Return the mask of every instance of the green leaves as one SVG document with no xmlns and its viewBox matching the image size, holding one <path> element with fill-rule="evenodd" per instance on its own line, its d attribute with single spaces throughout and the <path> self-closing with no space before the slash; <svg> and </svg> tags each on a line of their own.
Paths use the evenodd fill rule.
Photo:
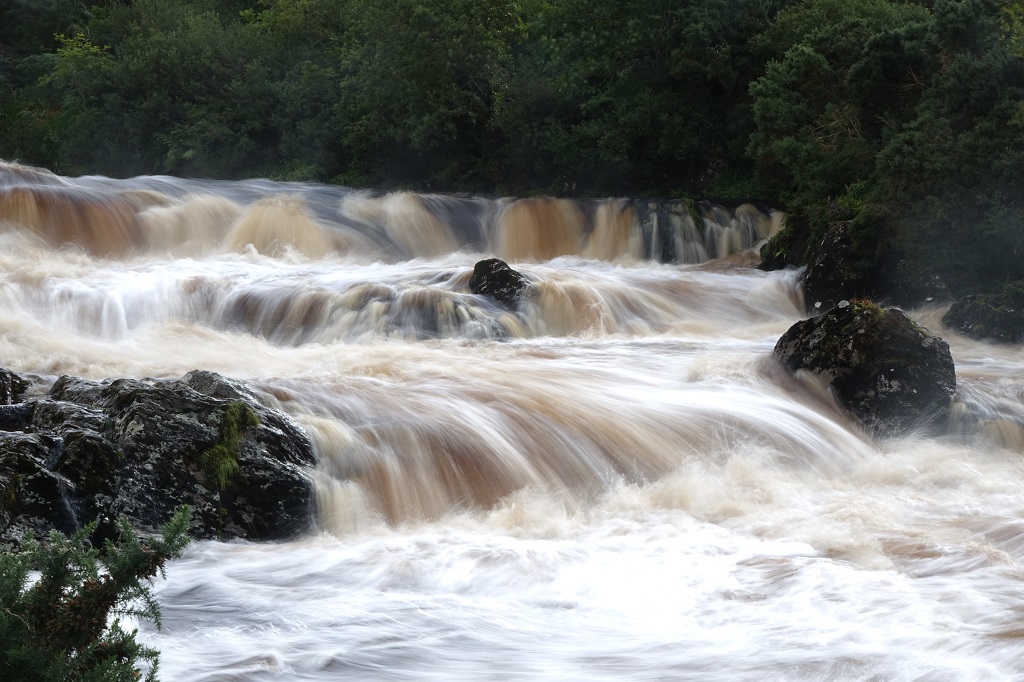
<svg viewBox="0 0 1024 682">
<path fill-rule="evenodd" d="M 162 572 L 165 561 L 179 555 L 188 542 L 189 510 L 182 507 L 162 529 L 160 536 L 142 541 L 124 521 L 120 525 L 120 538 L 115 542 L 107 541 L 101 551 L 90 546 L 86 538 L 93 530 L 92 525 L 68 537 L 54 531 L 45 542 L 30 539 L 18 552 L 5 547 L 0 553 L 0 677 L 11 682 L 47 680 L 78 682 L 87 680 L 125 682 L 138 680 L 142 663 L 148 668 L 146 680 L 155 679 L 157 652 L 136 642 L 134 632 L 124 631 L 118 618 L 128 616 L 152 619 L 159 627 L 159 608 L 150 589 L 150 580 Z"/>
<path fill-rule="evenodd" d="M 923 6 L 879 0 L 851 3 L 836 0 L 815 0 L 783 10 L 769 29 L 755 39 L 759 49 L 778 55 L 767 64 L 765 74 L 750 85 L 756 127 L 747 152 L 757 160 L 764 174 L 772 178 L 777 185 L 806 199 L 841 195 L 849 184 L 872 179 L 885 121 L 905 117 L 915 100 L 893 96 L 893 91 L 903 92 L 906 81 L 929 76 L 924 68 L 915 73 L 903 55 L 905 46 L 893 33 L 923 21 L 929 15 Z M 894 63 L 904 68 L 894 71 L 886 67 Z"/>
<path fill-rule="evenodd" d="M 401 183 L 420 179 L 439 183 L 450 188 L 461 186 L 472 178 L 479 184 L 479 161 L 495 147 L 495 127 L 505 102 L 512 49 L 525 35 L 518 3 L 513 0 L 378 0 L 349 4 L 347 28 L 338 49 L 340 81 L 334 113 L 345 148 L 357 168 L 375 183 Z"/>
<path fill-rule="evenodd" d="M 671 189 L 695 194 L 714 185 L 724 174 L 746 165 L 742 155 L 749 129 L 746 79 L 753 68 L 746 40 L 764 27 L 765 15 L 775 12 L 774 3 L 740 3 L 709 0 L 687 3 L 652 0 L 628 2 L 566 0 L 543 5 L 530 23 L 530 40 L 519 61 L 506 126 L 513 143 L 508 146 L 506 170 L 517 183 L 560 192 L 625 193 L 643 194 Z"/>
<path fill-rule="evenodd" d="M 854 223 L 861 245 L 872 244 L 877 262 L 865 264 L 878 273 L 894 267 L 914 271 L 921 280 L 937 277 L 956 294 L 989 287 L 1006 279 L 1024 276 L 1019 257 L 1022 247 L 1024 192 L 1024 137 L 1016 123 L 1024 110 L 1024 61 L 1018 46 L 1019 3 L 1004 4 L 986 0 L 938 0 L 930 5 L 874 0 L 849 4 L 837 0 L 812 0 L 784 10 L 770 28 L 756 40 L 760 50 L 776 51 L 763 76 L 750 86 L 757 129 L 747 147 L 765 178 L 802 205 L 829 207 L 859 186 L 858 219 Z"/>
</svg>

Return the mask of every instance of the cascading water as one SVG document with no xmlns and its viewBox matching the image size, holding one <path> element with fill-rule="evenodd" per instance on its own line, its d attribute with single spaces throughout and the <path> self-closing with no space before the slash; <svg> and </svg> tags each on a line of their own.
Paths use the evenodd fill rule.
<svg viewBox="0 0 1024 682">
<path fill-rule="evenodd" d="M 244 380 L 307 428 L 318 453 L 316 526 L 302 539 L 278 544 L 196 542 L 159 586 L 165 628 L 143 626 L 142 639 L 160 650 L 163 680 L 475 679 L 623 680 L 1018 679 L 1024 672 L 1024 491 L 1024 350 L 969 341 L 940 328 L 938 310 L 917 311 L 916 316 L 951 343 L 960 389 L 948 432 L 876 441 L 847 418 L 823 391 L 780 370 L 770 349 L 803 310 L 796 271 L 756 272 L 747 247 L 777 229 L 779 218 L 748 205 L 731 210 L 704 205 L 702 226 L 678 204 L 634 201 L 492 200 L 399 193 L 381 196 L 315 185 L 60 177 L 10 164 L 0 167 L 0 357 L 8 368 L 39 377 L 176 377 L 198 367 Z M 474 262 L 496 254 L 531 279 L 529 297 L 515 313 L 468 291 Z"/>
</svg>

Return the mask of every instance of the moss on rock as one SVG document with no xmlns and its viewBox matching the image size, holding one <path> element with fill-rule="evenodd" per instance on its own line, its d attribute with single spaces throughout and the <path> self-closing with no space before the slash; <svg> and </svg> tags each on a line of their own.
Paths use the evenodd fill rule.
<svg viewBox="0 0 1024 682">
<path fill-rule="evenodd" d="M 218 444 L 208 449 L 200 455 L 199 461 L 206 479 L 216 482 L 220 490 L 226 489 L 232 478 L 239 471 L 240 438 L 249 427 L 257 427 L 260 422 L 258 417 L 248 405 L 241 401 L 234 401 L 226 406 L 221 422 L 220 433 L 221 440 Z"/>
<path fill-rule="evenodd" d="M 806 370 L 822 380 L 834 391 L 839 401 L 865 426 L 880 433 L 894 433 L 908 429 L 945 414 L 955 390 L 955 372 L 948 345 L 896 308 L 884 309 L 869 300 L 844 300 L 821 316 L 797 322 L 779 340 L 773 353 L 791 371 Z"/>
<path fill-rule="evenodd" d="M 991 340 L 1004 343 L 1024 343 L 1024 281 L 1016 281 L 1004 285 L 1000 292 L 994 294 L 966 296 L 955 303 L 943 318 L 943 324 L 958 332 L 973 338 Z"/>
</svg>

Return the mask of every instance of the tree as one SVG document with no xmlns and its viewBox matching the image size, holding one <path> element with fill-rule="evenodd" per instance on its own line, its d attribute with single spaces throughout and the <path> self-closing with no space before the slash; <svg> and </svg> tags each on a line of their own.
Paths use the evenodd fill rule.
<svg viewBox="0 0 1024 682">
<path fill-rule="evenodd" d="M 758 162 L 764 181 L 805 202 L 843 195 L 851 185 L 873 181 L 875 157 L 882 142 L 883 129 L 906 116 L 914 101 L 897 101 L 891 92 L 913 92 L 928 74 L 915 71 L 899 46 L 890 45 L 893 34 L 910 32 L 929 17 L 926 8 L 918 4 L 873 0 L 851 3 L 840 0 L 812 0 L 781 11 L 772 26 L 756 40 L 759 49 L 770 55 L 764 75 L 750 85 L 755 126 L 747 152 Z"/>
<path fill-rule="evenodd" d="M 31 164 L 58 167 L 63 128 L 66 118 L 48 100 L 36 85 L 38 79 L 50 72 L 56 61 L 57 35 L 71 33 L 88 18 L 85 5 L 75 0 L 10 0 L 0 4 L 0 158 L 13 159 Z"/>
<path fill-rule="evenodd" d="M 919 302 L 938 278 L 956 295 L 996 287 L 1004 281 L 1024 277 L 1020 256 L 1024 248 L 1024 138 L 1021 134 L 1024 106 L 1024 72 L 1015 7 L 993 0 L 936 0 L 928 5 L 874 0 L 850 4 L 835 0 L 811 0 L 781 12 L 759 43 L 782 53 L 769 61 L 764 76 L 751 85 L 757 127 L 748 151 L 757 160 L 765 182 L 774 182 L 798 210 L 792 224 L 812 236 L 803 240 L 814 245 L 830 220 L 849 219 L 859 269 L 880 277 L 878 295 L 891 295 L 906 303 Z"/>
<path fill-rule="evenodd" d="M 524 28 L 517 0 L 368 0 L 349 3 L 346 30 L 339 52 L 340 81 L 334 111 L 342 145 L 353 167 L 348 180 L 395 185 L 411 184 L 442 189 L 479 188 L 494 180 L 488 167 L 496 147 L 496 125 L 506 101 L 512 47 L 522 38 Z"/>
<path fill-rule="evenodd" d="M 782 3 L 770 1 L 739 3 L 715 0 L 681 3 L 664 0 L 635 0 L 631 2 L 566 0 L 540 4 L 530 23 L 530 44 L 521 57 L 507 124 L 509 144 L 506 151 L 515 180 L 526 186 L 539 168 L 541 183 L 552 184 L 557 191 L 575 193 L 650 193 L 669 188 L 694 194 L 713 189 L 729 171 L 746 165 L 742 155 L 749 126 L 747 84 L 754 71 L 746 41 L 764 27 Z"/>
<path fill-rule="evenodd" d="M 895 246 L 913 260 L 925 275 L 940 275 L 956 295 L 997 289 L 1006 281 L 1024 279 L 1024 133 L 1024 60 L 1016 48 L 1011 26 L 1001 20 L 998 4 L 976 0 L 936 2 L 933 10 L 935 19 L 930 29 L 934 44 L 942 46 L 938 61 L 943 65 L 911 114 L 880 151 L 877 164 L 881 182 L 877 200 L 887 207 L 886 220 L 897 225 Z"/>
</svg>

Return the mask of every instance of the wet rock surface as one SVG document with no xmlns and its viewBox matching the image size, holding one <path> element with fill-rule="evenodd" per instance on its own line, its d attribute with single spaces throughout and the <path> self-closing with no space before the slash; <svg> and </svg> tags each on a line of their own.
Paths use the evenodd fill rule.
<svg viewBox="0 0 1024 682">
<path fill-rule="evenodd" d="M 1019 282 L 1005 286 L 1000 293 L 985 295 L 971 295 L 958 300 L 943 317 L 942 321 L 946 326 L 972 338 L 990 340 L 1003 343 L 1024 343 L 1024 283 Z"/>
<path fill-rule="evenodd" d="M 472 293 L 489 297 L 509 309 L 514 310 L 518 305 L 529 283 L 523 275 L 509 266 L 506 262 L 496 258 L 491 258 L 476 263 L 469 284 Z"/>
<path fill-rule="evenodd" d="M 918 307 L 925 304 L 952 302 L 952 295 L 942 277 L 907 259 L 897 259 L 882 270 L 878 277 L 889 284 L 885 288 L 886 298 L 898 306 L 910 308 Z"/>
<path fill-rule="evenodd" d="M 9 370 L 4 368 L 0 368 L 0 405 L 10 405 L 18 401 L 21 395 L 28 389 L 30 382 Z"/>
<path fill-rule="evenodd" d="M 827 384 L 844 407 L 869 429 L 881 434 L 896 434 L 930 422 L 946 414 L 956 387 L 955 371 L 948 344 L 911 320 L 901 309 L 883 309 L 870 301 L 844 301 L 824 314 L 795 324 L 777 342 L 773 354 L 791 371 L 806 370 Z"/>
<path fill-rule="evenodd" d="M 19 541 L 26 531 L 73 530 L 98 520 L 97 540 L 113 531 L 115 518 L 124 517 L 143 532 L 156 529 L 183 503 L 193 507 L 194 536 L 201 538 L 280 539 L 309 528 L 313 495 L 310 473 L 315 458 L 306 432 L 285 415 L 263 405 L 249 387 L 211 372 L 195 371 L 177 380 L 147 381 L 128 379 L 98 382 L 62 376 L 45 396 L 16 405 L 22 418 L 7 420 L 8 431 L 0 434 L 0 541 Z"/>
<path fill-rule="evenodd" d="M 817 248 L 812 254 L 803 277 L 807 313 L 818 314 L 830 310 L 841 301 L 855 297 L 870 296 L 872 289 L 869 279 L 861 269 L 861 260 L 854 247 L 849 231 L 850 226 L 848 222 L 837 222 L 832 225 Z"/>
<path fill-rule="evenodd" d="M 55 529 L 70 533 L 77 529 L 73 512 L 67 502 L 67 494 L 71 484 L 65 478 L 50 470 L 48 465 L 52 457 L 55 443 L 51 438 L 37 434 L 11 433 L 0 433 L 0 544 L 9 539 L 16 540 L 31 532 L 38 536 Z"/>
</svg>

